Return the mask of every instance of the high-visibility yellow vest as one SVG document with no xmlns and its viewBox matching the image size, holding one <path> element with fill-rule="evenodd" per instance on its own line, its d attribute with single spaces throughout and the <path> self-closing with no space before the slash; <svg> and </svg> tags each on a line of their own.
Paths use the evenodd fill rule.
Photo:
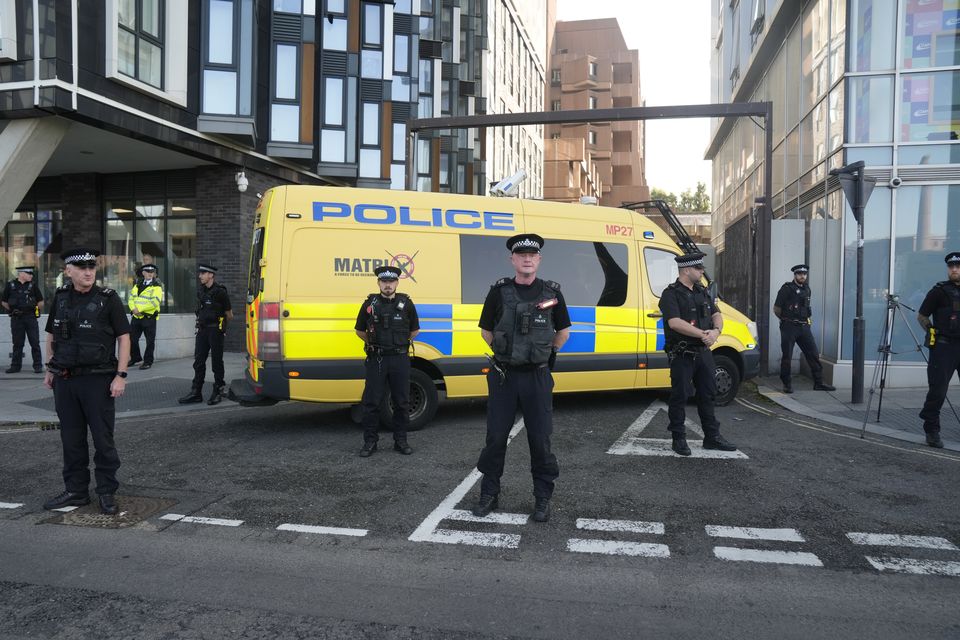
<svg viewBox="0 0 960 640">
<path fill-rule="evenodd" d="M 149 285 L 145 285 L 142 281 L 136 283 L 131 290 L 128 302 L 128 306 L 134 318 L 153 317 L 158 315 L 160 311 L 160 307 L 163 296 L 162 283 L 155 278 Z"/>
</svg>

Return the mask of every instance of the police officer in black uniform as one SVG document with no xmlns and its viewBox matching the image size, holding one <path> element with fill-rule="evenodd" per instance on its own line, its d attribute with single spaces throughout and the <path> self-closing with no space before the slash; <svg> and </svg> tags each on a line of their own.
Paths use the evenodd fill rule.
<svg viewBox="0 0 960 640">
<path fill-rule="evenodd" d="M 202 391 L 206 370 L 206 362 L 208 355 L 212 352 L 211 361 L 214 377 L 213 390 L 206 404 L 214 405 L 220 402 L 224 396 L 225 376 L 223 357 L 224 337 L 229 323 L 233 318 L 231 303 L 226 287 L 214 281 L 218 269 L 212 265 L 200 263 L 198 267 L 198 277 L 200 284 L 197 290 L 196 330 L 194 364 L 195 374 L 190 392 L 177 400 L 181 404 L 202 402 Z"/>
<path fill-rule="evenodd" d="M 487 377 L 488 393 L 486 442 L 476 466 L 483 473 L 479 499 L 471 511 L 475 516 L 484 517 L 497 508 L 508 438 L 519 406 L 523 416 L 530 453 L 535 502 L 533 520 L 546 523 L 550 516 L 550 503 L 559 469 L 556 456 L 551 452 L 553 379 L 551 373 L 558 351 L 568 339 L 571 324 L 568 311 L 558 283 L 537 278 L 544 239 L 537 234 L 519 234 L 508 239 L 506 244 L 515 273 L 514 278 L 502 278 L 493 285 L 484 302 L 479 323 L 483 339 L 492 349 L 494 356 Z"/>
<path fill-rule="evenodd" d="M 365 384 L 362 400 L 363 445 L 359 453 L 360 457 L 370 457 L 377 449 L 380 406 L 389 387 L 394 408 L 392 421 L 394 444 L 394 450 L 409 456 L 413 451 L 407 441 L 407 426 L 409 422 L 409 397 L 411 360 L 409 354 L 410 345 L 420 329 L 416 307 L 410 297 L 397 291 L 401 270 L 394 266 L 382 266 L 374 269 L 380 292 L 369 296 L 360 308 L 355 326 L 356 333 L 364 342 L 365 358 Z"/>
<path fill-rule="evenodd" d="M 929 388 L 924 405 L 919 415 L 922 420 L 927 444 L 932 447 L 943 448 L 943 443 L 940 434 L 940 412 L 951 380 L 955 372 L 960 373 L 960 252 L 951 252 L 945 256 L 948 279 L 937 283 L 927 294 L 918 311 L 918 322 L 928 333 L 929 356 L 927 374 Z"/>
<path fill-rule="evenodd" d="M 114 290 L 96 286 L 97 250 L 77 248 L 62 253 L 71 282 L 56 291 L 46 325 L 46 346 L 50 359 L 44 381 L 45 387 L 53 388 L 63 450 L 63 476 L 66 491 L 43 504 L 46 510 L 90 504 L 87 428 L 94 443 L 96 491 L 101 512 L 110 516 L 119 512 L 114 495 L 119 487 L 116 476 L 120 461 L 114 442 L 115 399 L 124 394 L 130 350 L 129 325 L 123 303 Z"/>
<path fill-rule="evenodd" d="M 10 316 L 10 327 L 13 345 L 11 356 L 11 365 L 5 373 L 17 373 L 21 371 L 25 338 L 30 342 L 34 372 L 39 374 L 43 371 L 37 318 L 42 310 L 43 304 L 43 295 L 33 280 L 35 267 L 29 266 L 16 267 L 17 278 L 7 283 L 0 298 L 0 303 Z"/>
<path fill-rule="evenodd" d="M 693 393 L 691 382 L 696 388 L 695 399 L 704 435 L 703 448 L 726 451 L 735 451 L 736 447 L 720 435 L 714 404 L 716 392 L 715 364 L 710 347 L 715 344 L 722 331 L 723 319 L 713 299 L 700 283 L 703 273 L 703 252 L 694 252 L 675 257 L 679 272 L 678 279 L 662 292 L 659 305 L 662 314 L 665 339 L 664 349 L 670 361 L 671 385 L 668 413 L 673 451 L 682 456 L 690 456 L 691 452 L 685 436 L 685 407 L 687 400 Z"/>
<path fill-rule="evenodd" d="M 807 283 L 809 268 L 807 264 L 799 264 L 790 268 L 794 275 L 793 281 L 784 283 L 777 294 L 774 305 L 774 313 L 780 320 L 781 345 L 782 355 L 780 373 L 784 393 L 792 394 L 791 365 L 794 344 L 799 345 L 813 376 L 815 390 L 834 391 L 836 387 L 824 383 L 822 377 L 822 366 L 819 360 L 819 353 L 810 328 L 811 306 L 811 291 Z"/>
</svg>

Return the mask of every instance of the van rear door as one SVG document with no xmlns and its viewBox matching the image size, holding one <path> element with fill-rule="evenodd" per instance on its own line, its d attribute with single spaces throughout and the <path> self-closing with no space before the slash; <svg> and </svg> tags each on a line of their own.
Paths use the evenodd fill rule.
<svg viewBox="0 0 960 640">
<path fill-rule="evenodd" d="M 678 271 L 674 258 L 678 255 L 676 250 L 671 251 L 666 246 L 638 243 L 640 257 L 641 329 L 640 333 L 641 349 L 645 354 L 647 375 L 646 386 L 653 388 L 670 387 L 669 363 L 663 350 L 664 340 L 663 319 L 659 307 L 660 296 L 665 288 L 677 279 Z"/>
</svg>

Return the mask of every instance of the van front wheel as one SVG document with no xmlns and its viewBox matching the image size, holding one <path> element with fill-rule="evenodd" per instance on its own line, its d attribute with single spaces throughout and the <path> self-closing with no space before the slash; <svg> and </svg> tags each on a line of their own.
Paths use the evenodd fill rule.
<svg viewBox="0 0 960 640">
<path fill-rule="evenodd" d="M 439 397 L 435 384 L 428 374 L 416 368 L 412 368 L 410 374 L 409 409 L 409 421 L 407 431 L 421 430 L 435 415 L 439 404 Z M 393 404 L 388 393 L 381 407 L 381 426 L 388 429 L 392 428 Z"/>
<path fill-rule="evenodd" d="M 735 362 L 729 357 L 722 355 L 714 355 L 716 388 L 715 405 L 720 406 L 724 406 L 732 402 L 736 395 L 740 384 L 740 372 Z"/>
</svg>

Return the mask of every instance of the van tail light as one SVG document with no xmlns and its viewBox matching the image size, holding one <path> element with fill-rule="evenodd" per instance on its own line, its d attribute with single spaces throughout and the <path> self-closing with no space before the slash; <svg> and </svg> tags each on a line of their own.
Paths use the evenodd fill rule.
<svg viewBox="0 0 960 640">
<path fill-rule="evenodd" d="M 280 303 L 261 303 L 260 308 L 258 330 L 258 358 L 262 361 L 277 361 L 281 359 L 280 310 Z"/>
</svg>

